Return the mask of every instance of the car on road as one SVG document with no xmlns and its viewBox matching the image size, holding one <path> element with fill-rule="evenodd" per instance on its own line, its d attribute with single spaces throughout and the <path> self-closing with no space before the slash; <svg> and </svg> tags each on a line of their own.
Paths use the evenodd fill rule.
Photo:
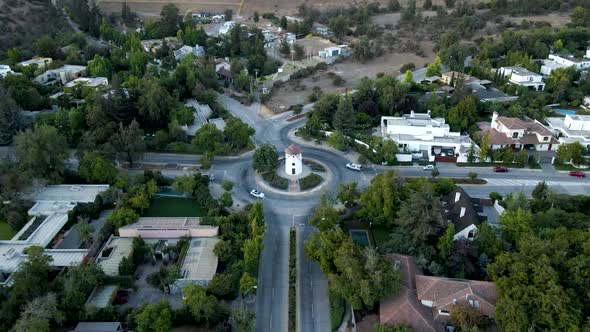
<svg viewBox="0 0 590 332">
<path fill-rule="evenodd" d="M 493 170 L 494 172 L 505 173 L 503 172 L 508 172 L 508 168 L 504 167 L 494 167 Z"/>
<path fill-rule="evenodd" d="M 263 199 L 265 198 L 265 194 L 256 190 L 252 190 L 249 194 L 259 199 Z"/>
<path fill-rule="evenodd" d="M 584 177 L 587 175 L 583 172 L 579 171 L 570 171 L 569 174 L 569 176 L 580 177 Z"/>
<path fill-rule="evenodd" d="M 356 171 L 361 172 L 363 168 L 363 166 L 358 164 L 352 163 L 347 163 L 346 166 L 346 168 Z"/>
<path fill-rule="evenodd" d="M 435 166 L 431 164 L 429 164 L 425 166 L 424 165 L 423 170 L 434 170 L 435 168 Z"/>
<path fill-rule="evenodd" d="M 118 290 L 116 294 L 113 303 L 116 305 L 120 304 L 124 304 L 128 302 L 129 300 L 129 291 L 123 290 Z"/>
</svg>

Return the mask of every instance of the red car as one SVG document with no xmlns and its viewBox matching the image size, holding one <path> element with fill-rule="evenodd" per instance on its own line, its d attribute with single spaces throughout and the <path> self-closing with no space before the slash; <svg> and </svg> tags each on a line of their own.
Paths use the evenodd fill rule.
<svg viewBox="0 0 590 332">
<path fill-rule="evenodd" d="M 499 172 L 503 173 L 504 172 L 508 172 L 508 168 L 502 167 L 496 167 L 492 170 L 495 172 Z"/>
<path fill-rule="evenodd" d="M 583 172 L 579 171 L 570 171 L 569 174 L 571 176 L 580 177 L 584 177 L 587 175 Z"/>
</svg>

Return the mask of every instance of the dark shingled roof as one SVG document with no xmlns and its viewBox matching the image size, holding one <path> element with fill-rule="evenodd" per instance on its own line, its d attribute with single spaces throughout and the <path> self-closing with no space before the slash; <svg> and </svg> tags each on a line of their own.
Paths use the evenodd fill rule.
<svg viewBox="0 0 590 332">
<path fill-rule="evenodd" d="M 471 225 L 479 225 L 483 218 L 480 217 L 470 197 L 462 188 L 458 187 L 458 189 L 443 197 L 444 209 L 449 211 L 446 214 L 447 219 L 451 221 L 455 226 L 455 233 L 458 233 Z M 465 207 L 465 213 L 463 217 L 460 217 L 461 209 Z M 457 202 L 455 201 L 455 200 L 459 194 L 459 198 Z"/>
</svg>

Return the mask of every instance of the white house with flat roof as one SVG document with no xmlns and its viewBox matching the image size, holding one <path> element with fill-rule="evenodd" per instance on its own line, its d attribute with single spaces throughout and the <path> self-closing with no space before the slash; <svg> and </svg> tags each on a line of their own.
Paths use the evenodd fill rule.
<svg viewBox="0 0 590 332">
<path fill-rule="evenodd" d="M 0 65 L 0 78 L 3 78 L 9 74 L 13 74 L 14 73 L 11 69 L 9 65 Z"/>
<path fill-rule="evenodd" d="M 48 70 L 34 79 L 35 82 L 45 85 L 59 84 L 64 85 L 69 82 L 85 75 L 86 71 L 86 67 L 77 65 L 65 65 L 59 68 Z"/>
<path fill-rule="evenodd" d="M 96 88 L 100 86 L 108 86 L 108 79 L 105 77 L 80 77 L 69 82 L 64 85 L 65 88 L 72 88 L 78 85 L 80 85 L 84 87 L 87 87 Z"/>
<path fill-rule="evenodd" d="M 540 71 L 544 75 L 550 75 L 553 70 L 561 68 L 565 68 L 574 67 L 578 71 L 588 69 L 590 66 L 590 50 L 587 50 L 584 58 L 578 58 L 571 54 L 549 54 L 547 59 L 545 59 Z"/>
<path fill-rule="evenodd" d="M 141 237 L 144 239 L 174 239 L 184 237 L 214 237 L 218 235 L 218 226 L 201 225 L 201 218 L 197 217 L 142 217 L 135 223 L 119 228 L 119 235 L 122 237 Z"/>
<path fill-rule="evenodd" d="M 108 189 L 109 185 L 59 185 L 39 188 L 25 195 L 37 203 L 27 212 L 33 218 L 9 241 L 0 241 L 0 272 L 10 274 L 18 269 L 19 265 L 27 259 L 25 248 L 33 246 L 47 247 L 68 221 L 68 212 L 74 208 L 77 203 L 84 203 L 93 202 L 98 194 Z M 80 265 L 89 250 L 83 249 L 45 249 L 44 253 L 51 256 L 53 260 L 50 264 L 55 267 L 73 266 Z M 9 282 L 9 278 L 0 282 Z"/>
<path fill-rule="evenodd" d="M 546 119 L 549 128 L 561 143 L 571 143 L 578 142 L 587 148 L 590 148 L 590 116 L 586 115 L 568 115 L 564 118 L 558 117 L 551 117 Z"/>
<path fill-rule="evenodd" d="M 416 113 L 413 111 L 409 114 L 405 114 L 400 117 L 385 116 L 381 118 L 381 134 L 384 139 L 389 139 L 393 140 L 397 143 L 400 150 L 409 150 L 414 154 L 419 153 L 430 161 L 466 162 L 468 157 L 469 152 L 472 146 L 476 149 L 475 154 L 476 156 L 478 148 L 468 135 L 463 135 L 458 132 L 452 132 L 449 125 L 446 123 L 444 118 L 431 118 L 430 110 L 426 113 Z"/>
<path fill-rule="evenodd" d="M 542 75 L 532 72 L 524 68 L 517 66 L 511 67 L 501 67 L 499 72 L 503 76 L 509 79 L 509 83 L 516 85 L 522 86 L 535 91 L 544 91 L 545 85 Z"/>
<path fill-rule="evenodd" d="M 34 57 L 34 58 L 24 61 L 17 63 L 18 66 L 26 67 L 34 64 L 35 66 L 36 64 L 38 68 L 45 68 L 49 63 L 53 62 L 53 59 L 48 57 Z"/>
</svg>

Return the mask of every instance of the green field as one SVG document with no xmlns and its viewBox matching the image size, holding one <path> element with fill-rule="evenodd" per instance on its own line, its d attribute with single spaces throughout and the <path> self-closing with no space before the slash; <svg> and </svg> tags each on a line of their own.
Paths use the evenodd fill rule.
<svg viewBox="0 0 590 332">
<path fill-rule="evenodd" d="M 11 227 L 11 226 L 4 222 L 0 222 L 0 240 L 10 240 L 16 233 Z"/>
<path fill-rule="evenodd" d="M 153 199 L 150 207 L 143 216 L 148 217 L 198 217 L 206 215 L 206 211 L 198 205 L 195 199 L 191 198 L 160 196 L 156 195 Z"/>
</svg>

